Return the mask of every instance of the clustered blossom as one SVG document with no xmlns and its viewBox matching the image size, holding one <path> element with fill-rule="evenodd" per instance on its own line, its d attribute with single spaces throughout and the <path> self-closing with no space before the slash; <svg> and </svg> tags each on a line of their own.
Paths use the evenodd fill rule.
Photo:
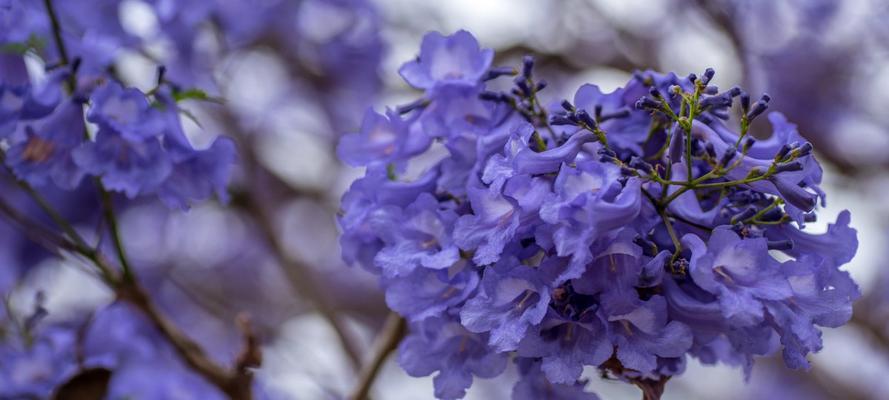
<svg viewBox="0 0 889 400">
<path fill-rule="evenodd" d="M 66 190 L 76 189 L 86 176 L 98 177 L 108 190 L 124 193 L 131 198 L 141 195 L 155 194 L 169 207 L 186 208 L 192 203 L 206 199 L 215 194 L 224 199 L 226 186 L 235 155 L 233 141 L 219 137 L 206 150 L 192 147 L 182 128 L 177 105 L 168 89 L 160 89 L 151 97 L 136 89 L 126 88 L 113 81 L 101 81 L 78 88 L 70 95 L 62 95 L 62 85 L 76 71 L 66 72 L 46 83 L 51 88 L 39 88 L 2 84 L 2 90 L 12 97 L 17 90 L 22 95 L 3 104 L 0 113 L 15 117 L 2 138 L 9 144 L 4 161 L 17 177 L 37 187 L 49 185 Z M 85 110 L 86 120 L 99 127 L 94 136 L 89 134 L 84 119 Z"/>
<path fill-rule="evenodd" d="M 236 160 L 234 141 L 223 135 L 198 146 L 183 128 L 183 119 L 192 117 L 180 104 L 184 100 L 209 98 L 203 89 L 217 91 L 207 80 L 226 52 L 201 53 L 207 46 L 197 46 L 211 19 L 219 23 L 217 34 L 235 53 L 239 46 L 260 46 L 259 38 L 283 40 L 295 57 L 315 70 L 293 78 L 325 77 L 325 102 L 341 102 L 336 111 L 354 113 L 380 86 L 375 70 L 382 48 L 375 10 L 362 0 L 325 1 L 321 0 L 263 2 L 262 8 L 248 1 L 188 2 L 152 1 L 144 3 L 158 18 L 161 28 L 149 37 L 137 37 L 121 24 L 125 6 L 140 2 L 98 0 L 89 2 L 0 0 L 0 160 L 5 168 L 0 173 L 4 209 L 0 247 L 0 398 L 48 398 L 57 395 L 66 382 L 91 373 L 110 374 L 108 398 L 225 398 L 220 391 L 187 365 L 165 337 L 150 325 L 141 313 L 120 300 L 94 310 L 85 309 L 46 318 L 42 306 L 29 315 L 9 301 L 45 284 L 30 273 L 45 269 L 46 260 L 58 257 L 22 231 L 10 211 L 55 228 L 54 222 L 15 181 L 22 181 L 41 195 L 68 224 L 104 234 L 109 222 L 101 216 L 99 188 L 122 196 L 110 196 L 118 212 L 134 204 L 153 205 L 155 199 L 171 210 L 157 210 L 155 223 L 214 196 L 225 201 Z M 214 356 L 232 364 L 231 349 L 241 345 L 240 331 L 212 324 L 229 317 L 212 315 L 199 308 L 181 287 L 171 291 L 166 275 L 173 261 L 162 259 L 160 241 L 135 267 L 157 305 Z M 231 314 L 261 306 L 260 324 L 280 326 L 281 305 L 274 311 L 257 293 L 257 277 L 268 275 L 264 254 L 255 240 L 243 241 L 201 264 L 216 271 L 216 278 L 199 283 L 240 298 Z M 142 54 L 161 67 L 155 88 L 142 90 L 128 86 L 125 71 L 117 62 L 126 54 Z M 124 228 L 149 237 L 166 236 L 156 225 Z M 150 54 L 158 42 L 171 41 L 175 46 L 159 55 Z M 320 27 L 313 16 L 320 13 L 338 23 Z M 100 240 L 96 247 L 107 254 L 115 254 L 108 240 Z M 54 8 L 59 27 L 53 27 L 49 8 Z M 269 19 L 259 14 L 275 16 L 275 23 L 267 26 Z M 344 74 L 351 67 L 359 73 Z"/>
<path fill-rule="evenodd" d="M 582 85 L 572 100 L 547 106 L 537 95 L 547 85 L 533 75 L 533 59 L 526 57 L 520 69 L 492 67 L 493 52 L 480 46 L 470 33 L 461 31 L 447 37 L 433 32 L 424 38 L 419 57 L 400 68 L 402 78 L 425 94 L 418 101 L 380 114 L 369 110 L 360 131 L 343 137 L 337 152 L 344 162 L 367 170 L 342 198 L 341 245 L 345 260 L 378 274 L 389 306 L 409 320 L 410 333 L 400 346 L 399 362 L 411 376 L 435 375 L 435 396 L 446 399 L 462 398 L 475 377 L 487 378 L 502 374 L 510 357 L 518 364 L 521 377 L 513 392 L 515 398 L 596 398 L 583 392 L 582 369 L 597 366 L 604 374 L 642 386 L 680 374 L 689 355 L 706 364 L 725 363 L 750 371 L 755 357 L 781 351 L 789 368 L 808 368 L 807 354 L 822 349 L 820 327 L 838 327 L 848 320 L 859 289 L 842 267 L 856 254 L 857 238 L 846 211 L 821 235 L 804 230 L 826 198 L 819 186 L 823 171 L 812 154 L 812 147 L 780 113 L 768 113 L 773 135 L 757 141 L 747 131 L 768 106 L 768 95 L 754 102 L 738 87 L 722 92 L 710 82 L 714 73 L 709 68 L 702 76 L 639 72 L 623 87 L 606 94 L 593 84 Z M 514 88 L 507 93 L 491 90 L 488 81 L 514 75 Z M 740 105 L 741 117 L 729 118 L 733 105 Z"/>
</svg>

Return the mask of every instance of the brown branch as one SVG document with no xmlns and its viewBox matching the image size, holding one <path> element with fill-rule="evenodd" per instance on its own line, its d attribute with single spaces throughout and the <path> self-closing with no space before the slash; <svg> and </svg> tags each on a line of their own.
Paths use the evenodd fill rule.
<svg viewBox="0 0 889 400">
<path fill-rule="evenodd" d="M 263 179 L 271 177 L 280 180 L 272 172 L 268 171 L 260 164 L 250 135 L 236 130 L 239 125 L 237 120 L 230 110 L 224 108 L 217 113 L 221 121 L 230 129 L 235 130 L 230 136 L 235 139 L 240 150 L 247 180 L 251 186 L 241 193 L 243 197 L 240 206 L 251 215 L 264 240 L 268 245 L 287 280 L 293 290 L 311 302 L 315 308 L 334 330 L 346 355 L 354 369 L 358 370 L 361 365 L 361 353 L 357 347 L 358 340 L 342 322 L 328 299 L 320 290 L 312 268 L 287 252 L 283 242 L 279 238 L 274 225 L 274 217 L 267 211 L 276 208 L 269 202 L 263 200 L 262 195 L 268 193 L 269 187 Z M 291 190 L 284 194 L 291 196 L 297 194 Z M 273 186 L 278 187 L 286 184 Z"/>
<path fill-rule="evenodd" d="M 870 298 L 866 298 L 859 301 L 859 305 L 854 308 L 853 314 L 850 323 L 865 332 L 875 340 L 885 351 L 889 351 L 889 328 L 885 325 L 881 326 L 878 321 L 882 318 L 875 318 L 871 314 L 871 308 L 868 302 Z"/>
<path fill-rule="evenodd" d="M 231 372 L 218 365 L 205 354 L 199 345 L 176 327 L 173 323 L 163 316 L 152 302 L 145 289 L 139 285 L 137 279 L 130 271 L 121 240 L 116 229 L 116 218 L 110 206 L 110 197 L 98 180 L 98 186 L 106 205 L 106 218 L 111 225 L 123 274 L 119 277 L 117 270 L 99 250 L 90 248 L 79 234 L 73 228 L 40 194 L 24 181 L 18 180 L 18 184 L 69 237 L 58 235 L 56 241 L 63 244 L 65 248 L 71 248 L 91 261 L 100 271 L 109 287 L 116 291 L 119 298 L 132 304 L 144 313 L 158 330 L 173 346 L 189 366 L 216 386 L 231 399 L 248 400 L 252 399 L 252 376 L 249 369 L 240 365 Z M 65 44 L 62 38 L 60 25 L 52 0 L 43 0 L 50 23 L 55 43 L 61 58 L 61 65 L 69 65 Z M 70 93 L 76 89 L 76 75 L 72 74 L 68 81 Z M 252 343 L 248 337 L 248 344 Z"/>
<path fill-rule="evenodd" d="M 642 392 L 642 400 L 660 400 L 665 388 L 666 383 L 670 380 L 671 376 L 662 376 L 658 379 L 642 378 L 633 378 L 627 377 L 627 372 L 635 372 L 635 371 L 624 367 L 621 362 L 617 359 L 616 355 L 612 355 L 612 357 L 599 366 L 603 379 L 609 378 L 609 376 L 624 380 L 638 387 Z"/>
<path fill-rule="evenodd" d="M 248 208 L 254 213 L 256 223 L 262 235 L 271 248 L 284 274 L 294 290 L 308 299 L 328 322 L 334 330 L 347 356 L 354 367 L 360 366 L 360 354 L 356 345 L 357 341 L 346 326 L 340 320 L 334 308 L 320 291 L 320 287 L 316 282 L 312 268 L 288 254 L 274 229 L 272 220 L 266 211 L 266 207 L 260 204 Z"/>
<path fill-rule="evenodd" d="M 118 298 L 131 304 L 144 313 L 159 332 L 164 335 L 191 368 L 198 372 L 213 384 L 228 393 L 228 388 L 231 374 L 223 368 L 215 364 L 204 352 L 197 343 L 192 340 L 174 326 L 172 322 L 160 313 L 143 288 L 134 282 L 122 282 L 116 289 Z"/>
<path fill-rule="evenodd" d="M 362 367 L 357 384 L 353 389 L 347 399 L 352 400 L 367 400 L 370 389 L 386 359 L 396 348 L 406 333 L 406 321 L 396 313 L 392 312 L 388 317 L 375 343 L 371 359 Z"/>
<path fill-rule="evenodd" d="M 642 400 L 660 400 L 665 388 L 667 382 L 670 378 L 670 376 L 664 376 L 657 380 L 649 379 L 634 379 L 630 381 L 639 388 L 643 392 Z"/>
<path fill-rule="evenodd" d="M 204 377 L 232 399 L 247 400 L 252 398 L 250 381 L 252 376 L 249 370 L 240 366 L 233 371 L 229 371 L 218 365 L 205 354 L 199 345 L 176 327 L 173 323 L 163 316 L 151 301 L 145 290 L 134 279 L 122 280 L 116 272 L 117 270 L 104 254 L 91 248 L 78 245 L 57 232 L 50 231 L 37 222 L 28 218 L 4 202 L 0 200 L 0 212 L 15 223 L 38 244 L 55 253 L 62 249 L 69 250 L 86 258 L 99 270 L 107 285 L 117 293 L 118 298 L 133 305 L 147 316 L 156 329 L 171 343 L 178 353 L 194 371 Z M 39 196 L 35 191 L 32 195 Z"/>
</svg>

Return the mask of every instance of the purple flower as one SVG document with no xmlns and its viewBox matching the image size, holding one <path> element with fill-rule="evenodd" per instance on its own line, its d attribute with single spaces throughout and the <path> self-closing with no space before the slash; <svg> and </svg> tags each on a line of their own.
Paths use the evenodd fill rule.
<svg viewBox="0 0 889 400">
<path fill-rule="evenodd" d="M 558 110 L 541 108 L 538 92 L 545 87 L 532 73 L 534 61 L 527 57 L 511 91 L 494 91 L 486 82 L 511 71 L 490 68 L 490 56 L 466 32 L 449 37 L 427 34 L 419 59 L 402 67 L 402 77 L 425 92 L 421 98 L 398 109 L 403 116 L 369 114 L 361 133 L 348 136 L 340 143 L 340 158 L 368 170 L 343 197 L 341 222 L 343 257 L 379 275 L 388 305 L 419 329 L 439 329 L 426 335 L 437 339 L 444 319 L 474 340 L 478 358 L 517 356 L 521 377 L 513 398 L 591 398 L 579 377 L 586 366 L 623 379 L 659 379 L 683 373 L 688 355 L 708 364 L 740 365 L 748 376 L 755 357 L 783 350 L 789 367 L 805 366 L 805 355 L 821 348 L 819 327 L 845 324 L 859 290 L 840 266 L 850 260 L 858 246 L 846 212 L 824 234 L 814 235 L 803 230 L 826 195 L 819 186 L 822 172 L 810 146 L 780 114 L 770 114 L 774 135 L 760 142 L 737 133 L 765 109 L 767 97 L 750 107 L 748 96 L 736 88 L 720 93 L 710 82 L 715 72 L 708 69 L 701 77 L 641 72 L 622 88 L 605 95 L 594 85 L 585 85 Z M 471 370 L 442 367 L 443 354 L 454 355 L 419 340 L 414 332 L 400 354 L 409 373 L 423 376 L 439 370 L 435 395 L 447 398 L 461 397 L 471 381 Z M 745 116 L 740 130 L 729 129 L 729 109 L 738 96 Z M 456 354 L 463 358 L 467 347 L 459 346 Z"/>
<path fill-rule="evenodd" d="M 531 334 L 526 335 L 517 352 L 520 357 L 541 358 L 540 367 L 549 382 L 556 384 L 572 384 L 578 380 L 585 365 L 598 366 L 610 358 L 613 352 L 613 346 L 607 335 L 607 325 L 596 312 L 595 306 L 581 312 L 574 318 L 565 317 L 551 308 L 544 319 Z"/>
<path fill-rule="evenodd" d="M 512 198 L 504 195 L 493 188 L 474 186 L 469 186 L 468 191 L 468 197 L 474 213 L 461 216 L 457 221 L 454 230 L 456 244 L 462 249 L 468 251 L 474 251 L 473 261 L 479 265 L 491 264 L 499 260 L 504 247 L 514 236 L 520 225 L 522 217 L 522 212 L 518 203 Z"/>
<path fill-rule="evenodd" d="M 816 255 L 829 261 L 832 266 L 837 267 L 850 261 L 854 256 L 858 248 L 857 231 L 849 226 L 852 217 L 847 209 L 839 214 L 835 223 L 828 225 L 827 233 L 815 234 L 804 231 L 792 225 L 783 225 L 766 230 L 765 235 L 771 240 L 790 240 L 794 247 L 786 251 L 790 256 L 799 257 L 806 255 Z"/>
<path fill-rule="evenodd" d="M 478 273 L 465 261 L 446 270 L 436 270 L 422 269 L 414 271 L 407 275 L 383 280 L 383 284 L 386 291 L 386 302 L 389 307 L 412 321 L 421 321 L 427 318 L 439 316 L 451 307 L 460 304 L 473 294 L 478 286 L 480 278 Z"/>
<path fill-rule="evenodd" d="M 566 384 L 555 384 L 548 380 L 542 369 L 542 361 L 531 358 L 517 358 L 516 362 L 518 366 L 521 377 L 513 388 L 512 397 L 513 400 L 534 400 L 538 399 L 559 400 L 599 400 L 599 397 L 592 393 L 583 391 L 587 382 L 584 380 L 580 380 Z"/>
<path fill-rule="evenodd" d="M 73 159 L 77 166 L 92 175 L 100 176 L 103 183 L 107 189 L 122 192 L 130 198 L 134 198 L 138 195 L 155 191 L 168 177 L 172 170 L 172 164 L 157 139 L 151 138 L 140 141 L 131 141 L 114 131 L 106 130 L 100 130 L 94 142 L 88 142 L 73 152 Z"/>
<path fill-rule="evenodd" d="M 114 82 L 110 82 L 96 89 L 90 99 L 91 105 L 86 117 L 89 121 L 99 125 L 100 129 L 120 136 L 129 141 L 136 142 L 160 135 L 164 127 L 164 121 L 159 110 L 151 106 L 145 94 L 134 88 L 125 88 Z"/>
<path fill-rule="evenodd" d="M 481 49 L 476 39 L 468 32 L 461 30 L 449 36 L 444 36 L 437 32 L 430 32 L 424 36 L 419 55 L 416 60 L 406 63 L 400 68 L 399 72 L 404 79 L 415 88 L 422 89 L 432 92 L 447 88 L 470 88 L 475 87 L 491 65 L 494 53 L 491 49 Z"/>
<path fill-rule="evenodd" d="M 23 78 L 25 82 L 14 82 L 20 79 L 8 79 L 4 77 L 4 81 L 0 85 L 0 137 L 7 137 L 15 132 L 17 122 L 22 121 L 31 121 L 46 117 L 55 110 L 61 101 L 61 82 L 70 75 L 65 71 L 58 71 L 51 74 L 41 86 L 35 87 L 28 83 L 26 72 Z M 20 58 L 8 62 L 24 65 Z"/>
<path fill-rule="evenodd" d="M 0 397 L 9 398 L 48 398 L 56 387 L 72 376 L 76 372 L 75 345 L 76 337 L 75 332 L 62 326 L 56 327 L 41 327 L 39 334 L 30 345 L 10 346 L 0 343 L 0 358 L 4 359 L 0 367 Z"/>
<path fill-rule="evenodd" d="M 500 268 L 489 268 L 485 270 L 479 293 L 467 301 L 460 313 L 461 322 L 469 330 L 477 333 L 490 332 L 490 345 L 498 351 L 506 351 L 515 350 L 531 326 L 539 324 L 546 313 L 549 302 L 550 290 L 532 268 L 521 265 L 511 266 L 507 265 Z M 499 272 L 498 269 L 507 269 Z"/>
<path fill-rule="evenodd" d="M 753 325 L 763 321 L 765 309 L 762 301 L 787 299 L 792 293 L 790 286 L 786 279 L 780 272 L 779 264 L 768 252 L 768 247 L 765 238 L 743 239 L 728 228 L 718 227 L 713 233 L 706 245 L 695 235 L 689 234 L 682 238 L 683 244 L 691 249 L 692 255 L 689 268 L 691 277 L 698 286 L 717 297 L 725 318 L 734 323 L 745 325 Z"/>
<path fill-rule="evenodd" d="M 54 113 L 33 123 L 25 123 L 23 137 L 16 140 L 7 152 L 7 163 L 18 177 L 36 186 L 43 186 L 51 182 L 59 188 L 70 190 L 76 188 L 86 173 L 78 166 L 72 156 L 73 152 L 85 141 L 86 135 L 81 104 L 68 101 L 59 106 Z"/>
<path fill-rule="evenodd" d="M 668 318 L 666 302 L 663 296 L 655 295 L 645 302 L 640 301 L 636 308 L 629 312 L 621 314 L 613 314 L 606 316 L 609 323 L 609 333 L 612 342 L 616 349 L 616 357 L 624 367 L 636 371 L 644 376 L 655 372 L 659 358 L 673 358 L 682 357 L 692 344 L 692 334 L 688 326 L 678 321 L 670 321 Z"/>
<path fill-rule="evenodd" d="M 386 117 L 371 110 L 367 110 L 359 132 L 343 136 L 337 149 L 338 156 L 348 164 L 354 166 L 364 166 L 374 163 L 386 164 L 394 161 L 406 159 L 427 150 L 432 139 L 417 129 L 414 129 L 395 112 L 388 111 Z"/>
<path fill-rule="evenodd" d="M 803 256 L 799 259 L 788 261 L 782 264 L 782 271 L 790 284 L 793 294 L 789 300 L 778 302 L 767 302 L 767 307 L 774 320 L 775 328 L 781 336 L 785 363 L 792 368 L 808 368 L 807 354 L 822 349 L 821 332 L 814 326 L 838 327 L 848 322 L 852 315 L 852 302 L 860 297 L 860 291 L 847 272 L 838 270 L 830 261 L 816 257 Z"/>
<path fill-rule="evenodd" d="M 624 186 L 619 180 L 620 172 L 616 166 L 591 160 L 576 162 L 576 168 L 564 164 L 554 182 L 554 192 L 544 204 L 540 211 L 541 218 L 551 226 L 547 228 L 558 256 L 571 256 L 571 266 L 556 279 L 560 282 L 580 276 L 593 256 L 590 248 L 594 241 L 606 235 L 611 231 L 631 223 L 639 213 L 641 204 L 640 181 L 631 178 Z"/>
<path fill-rule="evenodd" d="M 797 170 L 780 173 L 767 180 L 762 180 L 751 183 L 750 187 L 762 192 L 782 196 L 788 204 L 792 216 L 799 222 L 803 222 L 802 215 L 814 209 L 818 198 L 824 199 L 824 194 L 820 187 L 822 172 L 820 165 L 811 154 L 800 157 L 797 161 L 802 167 Z M 773 127 L 773 135 L 766 141 L 754 141 L 747 154 L 742 157 L 740 166 L 729 171 L 727 176 L 731 179 L 744 179 L 754 168 L 762 172 L 767 171 L 779 149 L 786 145 L 801 145 L 806 142 L 796 131 L 796 126 L 788 123 L 785 117 L 779 113 L 770 113 L 769 119 Z M 716 154 L 725 154 L 738 141 L 738 134 L 729 130 L 720 120 L 707 125 L 695 122 L 692 135 L 701 138 L 706 142 L 713 144 Z"/>
<path fill-rule="evenodd" d="M 223 202 L 228 201 L 227 187 L 237 155 L 234 142 L 229 138 L 224 136 L 216 137 L 207 149 L 194 149 L 183 131 L 179 116 L 179 109 L 169 96 L 162 96 L 161 100 L 166 108 L 162 111 L 164 126 L 164 147 L 172 163 L 171 172 L 158 189 L 158 197 L 167 207 L 177 209 L 186 209 L 193 203 L 205 200 L 214 194 Z"/>
<path fill-rule="evenodd" d="M 488 161 L 485 167 L 483 177 L 483 182 L 499 187 L 505 179 L 510 178 L 516 175 L 527 174 L 536 175 L 557 172 L 563 163 L 571 163 L 575 160 L 583 145 L 595 140 L 593 134 L 585 131 L 574 134 L 563 144 L 552 149 L 541 150 L 533 150 L 529 145 L 532 140 L 532 136 L 536 131 L 532 125 L 525 123 L 515 127 L 504 149 L 504 154 L 494 154 Z"/>
<path fill-rule="evenodd" d="M 572 280 L 572 287 L 579 293 L 589 295 L 598 295 L 600 303 L 604 305 L 610 312 L 617 313 L 628 312 L 635 308 L 638 297 L 637 288 L 651 287 L 659 283 L 663 272 L 663 267 L 670 253 L 662 252 L 657 256 L 646 261 L 642 254 L 643 250 L 637 245 L 632 242 L 634 233 L 632 229 L 624 229 L 613 239 L 604 241 L 600 248 L 594 249 L 596 254 L 594 259 L 589 263 L 581 276 Z"/>
<path fill-rule="evenodd" d="M 427 193 L 421 193 L 415 202 L 408 206 L 402 215 L 394 215 L 391 221 L 399 224 L 401 229 L 396 230 L 396 236 L 393 243 L 387 244 L 376 256 L 375 263 L 383 269 L 385 275 L 402 275 L 407 274 L 417 268 L 446 269 L 455 264 L 460 258 L 459 250 L 453 242 L 452 231 L 457 215 L 454 211 L 441 208 L 439 202 L 431 195 Z"/>
<path fill-rule="evenodd" d="M 111 369 L 113 373 L 108 388 L 108 396 L 126 397 L 138 395 L 153 398 L 168 398 L 172 396 L 184 396 L 217 399 L 224 398 L 218 389 L 186 367 L 168 343 L 138 311 L 126 303 L 114 303 L 98 311 L 84 334 L 83 350 L 86 365 Z"/>
<path fill-rule="evenodd" d="M 385 244 L 383 238 L 390 241 L 394 240 L 385 229 L 399 224 L 394 217 L 398 212 L 398 208 L 409 206 L 421 193 L 433 191 L 437 174 L 436 170 L 431 170 L 416 180 L 409 182 L 393 181 L 388 178 L 385 167 L 379 166 L 368 167 L 367 176 L 353 182 L 348 193 L 343 196 L 342 207 L 350 211 L 339 218 L 339 223 L 344 232 L 340 240 L 344 260 L 350 264 L 359 264 L 366 269 L 374 271 L 379 270 L 374 261 L 377 253 Z"/>
<path fill-rule="evenodd" d="M 445 318 L 430 318 L 411 326 L 411 333 L 399 344 L 398 363 L 412 376 L 426 376 L 438 371 L 434 378 L 435 396 L 441 399 L 459 399 L 465 395 L 465 391 L 471 384 L 474 376 L 482 378 L 491 378 L 501 374 L 505 368 L 507 357 L 503 354 L 492 352 L 488 347 L 484 335 L 472 333 L 463 328 L 458 322 Z"/>
<path fill-rule="evenodd" d="M 175 209 L 187 209 L 191 204 L 204 200 L 215 194 L 217 198 L 224 202 L 228 201 L 227 187 L 235 160 L 237 156 L 234 143 L 229 137 L 218 137 L 207 149 L 197 150 L 189 148 L 184 153 L 174 157 L 170 173 L 159 186 L 157 190 L 158 197 L 167 207 Z"/>
</svg>

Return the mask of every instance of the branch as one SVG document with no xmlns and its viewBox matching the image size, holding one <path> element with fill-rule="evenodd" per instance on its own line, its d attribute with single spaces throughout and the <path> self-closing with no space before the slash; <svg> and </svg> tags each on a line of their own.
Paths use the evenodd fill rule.
<svg viewBox="0 0 889 400">
<path fill-rule="evenodd" d="M 388 357 L 397 347 L 399 343 L 406 333 L 406 322 L 402 317 L 395 313 L 391 312 L 382 329 L 374 346 L 371 359 L 362 368 L 360 373 L 358 382 L 350 394 L 347 398 L 349 400 L 366 400 L 371 387 L 377 376 L 384 362 Z"/>
<path fill-rule="evenodd" d="M 145 289 L 141 287 L 129 267 L 123 247 L 122 241 L 117 230 L 116 218 L 112 209 L 109 195 L 99 181 L 98 186 L 105 205 L 105 214 L 111 228 L 123 273 L 122 277 L 117 276 L 116 269 L 99 250 L 90 248 L 79 234 L 71 226 L 40 194 L 24 181 L 18 180 L 19 184 L 65 232 L 73 243 L 59 234 L 54 240 L 68 248 L 72 248 L 78 253 L 89 259 L 102 273 L 109 287 L 116 291 L 119 298 L 132 304 L 144 313 L 160 333 L 169 341 L 190 367 L 216 386 L 231 399 L 248 400 L 252 398 L 252 374 L 248 367 L 253 366 L 258 362 L 259 357 L 250 357 L 249 362 L 240 362 L 232 372 L 218 365 L 204 353 L 200 346 L 176 327 L 173 323 L 163 316 L 152 302 Z M 61 33 L 61 29 L 52 0 L 43 0 L 50 21 L 56 46 L 60 54 L 62 65 L 67 65 L 69 61 Z M 247 338 L 248 353 L 253 354 L 259 350 L 251 350 L 257 346 L 251 332 Z M 70 92 L 76 89 L 76 77 L 72 74 L 69 84 Z"/>
<path fill-rule="evenodd" d="M 252 186 L 243 192 L 244 200 L 242 206 L 253 218 L 263 238 L 269 246 L 288 282 L 294 291 L 308 299 L 334 330 L 343 350 L 356 371 L 361 367 L 361 353 L 356 345 L 358 341 L 351 332 L 342 322 L 330 302 L 320 290 L 312 268 L 289 254 L 277 234 L 274 224 L 274 217 L 266 210 L 275 209 L 259 195 L 268 188 L 261 178 L 274 174 L 264 169 L 259 162 L 250 138 L 254 136 L 238 132 L 231 135 L 237 142 L 240 149 L 247 180 Z M 239 126 L 237 119 L 227 108 L 217 114 L 225 125 L 233 129 Z M 287 193 L 293 195 L 292 190 Z"/>
<path fill-rule="evenodd" d="M 882 327 L 879 323 L 880 318 L 875 318 L 870 315 L 870 308 L 868 302 L 871 299 L 866 298 L 859 302 L 860 305 L 854 309 L 850 323 L 864 331 L 877 341 L 877 342 L 885 351 L 889 351 L 889 331 L 884 324 Z"/>
<path fill-rule="evenodd" d="M 670 376 L 664 376 L 657 380 L 649 379 L 633 379 L 631 382 L 639 388 L 643 393 L 642 400 L 660 400 L 665 388 L 666 383 L 670 378 Z"/>
<path fill-rule="evenodd" d="M 41 238 L 36 243 L 55 253 L 60 249 L 70 250 L 90 260 L 106 279 L 105 283 L 115 291 L 119 299 L 129 302 L 146 315 L 155 327 L 173 346 L 190 367 L 219 388 L 233 399 L 250 399 L 250 385 L 243 385 L 250 372 L 240 365 L 235 371 L 229 371 L 219 366 L 206 355 L 198 344 L 184 334 L 171 322 L 158 311 L 143 288 L 134 280 L 121 280 L 115 274 L 116 269 L 104 254 L 77 245 L 58 233 L 46 229 L 37 222 L 26 217 L 3 201 L 0 201 L 0 212 L 18 225 L 30 236 Z M 255 338 L 247 342 L 255 346 Z"/>
<path fill-rule="evenodd" d="M 666 383 L 670 380 L 671 376 L 662 376 L 657 379 L 634 377 L 628 377 L 626 372 L 636 372 L 633 370 L 625 368 L 615 355 L 611 355 L 613 356 L 598 367 L 602 372 L 602 378 L 608 378 L 610 373 L 615 378 L 631 383 L 639 388 L 643 392 L 642 400 L 660 400 L 665 388 Z"/>
</svg>

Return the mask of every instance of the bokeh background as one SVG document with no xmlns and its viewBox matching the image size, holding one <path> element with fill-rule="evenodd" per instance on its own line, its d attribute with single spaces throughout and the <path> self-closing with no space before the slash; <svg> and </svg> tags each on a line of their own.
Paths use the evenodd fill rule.
<svg viewBox="0 0 889 400">
<path fill-rule="evenodd" d="M 223 101 L 185 104 L 196 120 L 186 125 L 196 143 L 222 133 L 236 138 L 240 153 L 230 204 L 209 203 L 177 214 L 149 202 L 128 205 L 122 216 L 123 235 L 141 277 L 166 312 L 222 361 L 231 361 L 240 341 L 233 320 L 242 311 L 251 314 L 263 341 L 265 360 L 258 377 L 268 391 L 284 398 L 318 399 L 338 397 L 347 392 L 356 379 L 356 365 L 368 354 L 388 312 L 374 277 L 359 268 L 348 268 L 340 261 L 335 220 L 340 195 L 362 171 L 343 166 L 336 160 L 335 147 L 341 133 L 356 129 L 365 108 L 407 103 L 419 96 L 396 73 L 401 63 L 415 57 L 424 32 L 466 29 L 498 54 L 494 65 L 517 65 L 525 53 L 537 56 L 540 75 L 551 84 L 540 96 L 549 101 L 571 98 L 578 85 L 589 81 L 609 90 L 624 84 L 636 69 L 699 73 L 713 66 L 720 88 L 739 84 L 755 96 L 764 91 L 773 96 L 772 109 L 784 112 L 813 144 L 825 170 L 828 205 L 810 229 L 821 230 L 842 210 L 849 209 L 860 240 L 858 255 L 847 267 L 865 292 L 849 325 L 825 332 L 825 350 L 814 356 L 811 372 L 789 372 L 778 359 L 760 359 L 746 385 L 741 370 L 690 363 L 687 372 L 669 383 L 664 399 L 889 399 L 889 270 L 882 258 L 889 255 L 889 37 L 889 0 L 474 0 L 264 1 L 212 11 L 210 20 L 182 24 L 187 15 L 164 13 L 163 1 L 114 1 L 122 33 L 129 40 L 114 62 L 117 73 L 130 84 L 147 91 L 153 88 L 157 63 L 166 64 L 170 79 L 200 87 Z M 106 305 L 113 296 L 80 266 L 45 257 L 21 258 L 25 246 L 7 243 L 0 257 L 16 271 L 5 289 L 9 313 L 28 313 L 38 292 L 44 295 L 48 323 L 58 323 Z M 431 378 L 408 378 L 390 358 L 372 390 L 375 399 L 431 399 Z M 590 387 L 605 399 L 638 399 L 638 389 L 624 383 L 601 380 L 589 369 Z M 494 380 L 476 380 L 468 399 L 507 399 L 512 386 L 508 375 Z M 20 240 L 3 224 L 3 241 Z M 194 0 L 192 7 L 213 3 Z"/>
</svg>

